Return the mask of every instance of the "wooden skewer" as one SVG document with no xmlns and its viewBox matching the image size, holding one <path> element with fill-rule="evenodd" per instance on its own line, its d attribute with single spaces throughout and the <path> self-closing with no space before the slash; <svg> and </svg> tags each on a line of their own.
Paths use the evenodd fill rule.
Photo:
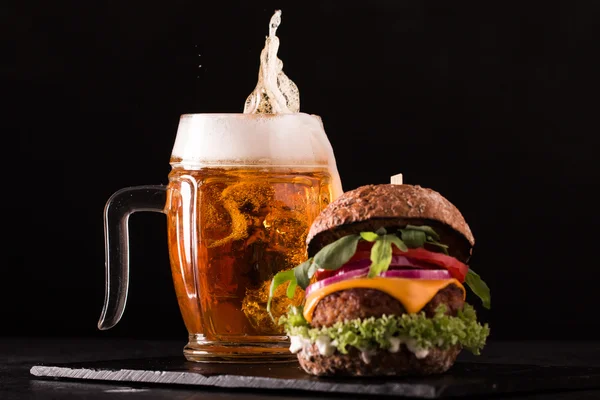
<svg viewBox="0 0 600 400">
<path fill-rule="evenodd" d="M 404 184 L 403 183 L 403 176 L 400 172 L 400 174 L 398 174 L 391 176 L 391 184 L 400 185 Z"/>
</svg>

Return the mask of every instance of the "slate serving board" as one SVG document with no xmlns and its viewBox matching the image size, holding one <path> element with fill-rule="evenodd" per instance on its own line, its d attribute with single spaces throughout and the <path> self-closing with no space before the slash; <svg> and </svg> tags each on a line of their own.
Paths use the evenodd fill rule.
<svg viewBox="0 0 600 400">
<path fill-rule="evenodd" d="M 457 362 L 450 371 L 443 375 L 417 378 L 320 378 L 311 376 L 303 372 L 296 363 L 268 364 L 206 364 L 189 362 L 179 357 L 115 360 L 34 366 L 29 370 L 32 375 L 39 377 L 102 381 L 113 381 L 150 384 L 195 385 L 224 388 L 271 390 L 284 390 L 361 395 L 399 396 L 418 398 L 439 398 L 500 393 L 600 388 L 600 367 L 551 366 Z"/>
</svg>

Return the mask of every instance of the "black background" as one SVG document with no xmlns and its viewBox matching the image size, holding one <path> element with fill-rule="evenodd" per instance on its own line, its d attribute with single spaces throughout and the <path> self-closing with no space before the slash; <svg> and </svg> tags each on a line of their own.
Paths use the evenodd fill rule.
<svg viewBox="0 0 600 400">
<path fill-rule="evenodd" d="M 125 186 L 167 183 L 168 162 L 180 114 L 195 112 L 242 112 L 244 100 L 256 83 L 259 56 L 273 11 L 282 8 L 282 24 L 278 32 L 285 72 L 300 87 L 302 111 L 321 115 L 335 154 L 345 190 L 369 183 L 386 183 L 392 174 L 403 172 L 406 181 L 439 190 L 462 211 L 477 240 L 471 265 L 492 286 L 492 311 L 480 310 L 481 319 L 491 322 L 493 338 L 597 339 L 596 322 L 600 269 L 597 257 L 599 214 L 597 150 L 598 146 L 600 3 L 592 1 L 562 2 L 429 2 L 376 0 L 368 2 L 267 2 L 137 1 L 110 1 L 25 3 L 6 7 L 4 26 L 10 29 L 2 71 L 8 109 L 3 132 L 7 144 L 17 135 L 20 140 L 19 152 L 3 147 L 15 161 L 5 171 L 5 235 L 10 237 L 2 282 L 1 335 L 70 335 L 186 338 L 175 299 L 168 262 L 164 214 L 140 213 L 131 217 L 132 271 L 129 301 L 122 321 L 109 332 L 96 330 L 104 295 L 103 205 L 113 192 Z"/>
</svg>

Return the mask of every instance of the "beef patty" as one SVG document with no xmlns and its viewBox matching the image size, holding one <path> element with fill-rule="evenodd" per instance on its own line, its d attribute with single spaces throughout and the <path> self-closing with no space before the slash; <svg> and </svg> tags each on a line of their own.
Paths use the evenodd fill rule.
<svg viewBox="0 0 600 400">
<path fill-rule="evenodd" d="M 336 292 L 326 296 L 315 307 L 311 325 L 315 327 L 328 327 L 339 321 L 377 317 L 384 315 L 401 315 L 407 312 L 401 302 L 384 292 L 374 289 L 355 288 Z M 441 304 L 445 304 L 447 308 L 446 314 L 455 316 L 458 310 L 463 308 L 464 303 L 462 290 L 456 284 L 451 284 L 438 292 L 423 309 L 427 317 L 433 317 L 437 308 Z"/>
</svg>

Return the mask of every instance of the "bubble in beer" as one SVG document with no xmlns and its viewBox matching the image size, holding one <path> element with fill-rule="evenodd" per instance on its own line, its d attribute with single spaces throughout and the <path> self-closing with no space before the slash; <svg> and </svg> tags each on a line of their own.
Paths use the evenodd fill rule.
<svg viewBox="0 0 600 400">
<path fill-rule="evenodd" d="M 276 10 L 270 21 L 269 34 L 266 38 L 265 46 L 261 52 L 258 82 L 255 89 L 248 97 L 245 103 L 244 109 L 244 113 L 249 114 L 267 114 L 290 113 L 299 112 L 299 91 L 295 83 L 286 76 L 283 71 L 283 62 L 277 57 L 277 53 L 279 46 L 279 39 L 276 35 L 276 31 L 281 22 L 281 10 Z"/>
</svg>

